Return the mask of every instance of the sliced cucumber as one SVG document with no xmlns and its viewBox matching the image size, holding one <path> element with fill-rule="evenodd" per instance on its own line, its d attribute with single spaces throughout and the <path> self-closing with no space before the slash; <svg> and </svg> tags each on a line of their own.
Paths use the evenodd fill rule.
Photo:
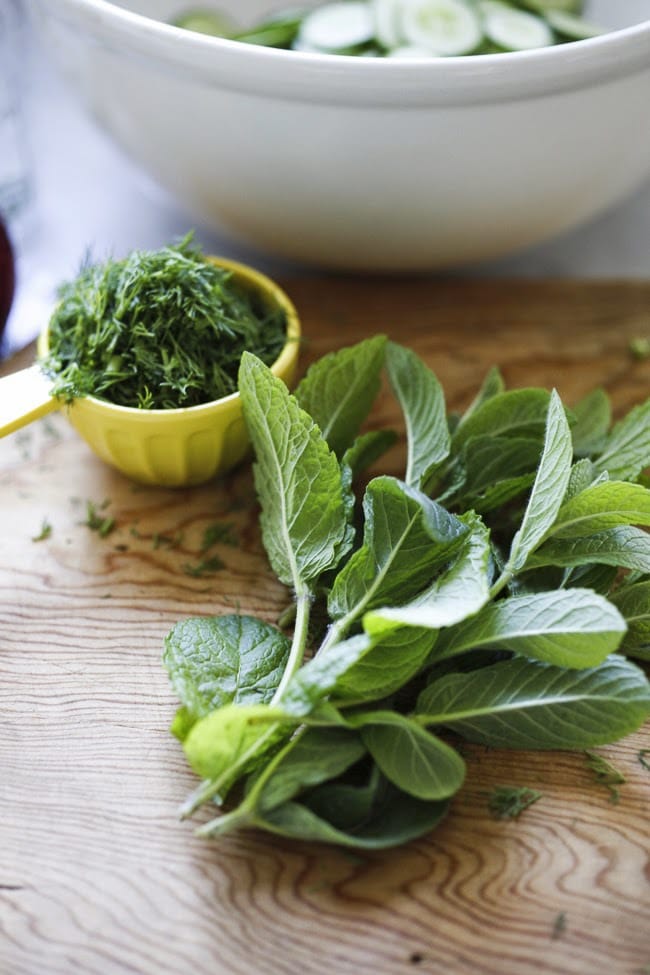
<svg viewBox="0 0 650 975">
<path fill-rule="evenodd" d="M 479 47 L 483 38 L 480 20 L 474 7 L 463 0 L 403 0 L 402 11 L 402 33 L 408 45 L 425 48 L 433 54 L 440 56 L 457 56 L 469 54 Z"/>
<path fill-rule="evenodd" d="M 373 0 L 371 6 L 376 40 L 385 48 L 389 50 L 400 47 L 404 41 L 401 30 L 401 15 L 403 0 Z"/>
<path fill-rule="evenodd" d="M 232 21 L 223 13 L 200 9 L 188 11 L 180 15 L 173 21 L 173 25 L 180 28 L 217 37 L 229 37 L 234 28 Z"/>
<path fill-rule="evenodd" d="M 303 53 L 321 54 L 323 53 L 321 49 L 310 46 L 301 41 L 299 37 L 293 41 L 291 46 L 291 50 Z"/>
<path fill-rule="evenodd" d="M 582 14 L 584 5 L 582 0 L 514 0 L 517 6 L 524 7 L 543 16 L 547 16 L 550 11 L 558 11 L 575 15 Z"/>
<path fill-rule="evenodd" d="M 308 13 L 302 22 L 297 39 L 298 43 L 325 52 L 337 52 L 353 50 L 374 40 L 375 30 L 374 20 L 369 3 L 344 0 L 340 2 L 327 4 Z"/>
<path fill-rule="evenodd" d="M 530 13 L 517 9 L 497 0 L 482 0 L 480 7 L 483 18 L 483 29 L 488 40 L 504 51 L 518 51 L 554 45 L 554 37 L 550 28 L 544 20 Z"/>
<path fill-rule="evenodd" d="M 546 15 L 546 19 L 548 23 L 552 28 L 562 39 L 574 41 L 577 40 L 582 40 L 601 35 L 603 30 L 579 17 L 559 11 L 549 11 Z"/>
<path fill-rule="evenodd" d="M 211 9 L 192 8 L 172 22 L 178 27 L 248 43 L 315 53 L 402 59 L 491 54 L 545 47 L 594 37 L 605 32 L 582 18 L 583 0 L 336 0 L 307 10 L 294 8 L 274 14 L 245 31 L 236 32 L 227 16 Z"/>
</svg>

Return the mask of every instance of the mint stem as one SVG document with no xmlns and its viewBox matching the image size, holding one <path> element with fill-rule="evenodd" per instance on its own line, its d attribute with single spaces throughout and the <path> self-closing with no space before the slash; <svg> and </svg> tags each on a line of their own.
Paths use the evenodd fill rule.
<svg viewBox="0 0 650 975">
<path fill-rule="evenodd" d="M 307 643 L 308 629 L 312 600 L 312 594 L 308 587 L 302 583 L 301 588 L 296 590 L 296 616 L 293 639 L 287 663 L 282 677 L 269 704 L 269 708 L 278 704 L 294 674 L 302 664 Z"/>
<path fill-rule="evenodd" d="M 511 581 L 514 575 L 515 574 L 506 567 L 495 583 L 494 583 L 489 592 L 489 598 L 494 599 Z"/>
</svg>

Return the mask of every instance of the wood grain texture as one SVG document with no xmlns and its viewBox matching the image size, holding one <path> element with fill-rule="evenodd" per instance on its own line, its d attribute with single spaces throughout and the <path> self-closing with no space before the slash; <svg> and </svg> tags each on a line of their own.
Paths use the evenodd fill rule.
<svg viewBox="0 0 650 975">
<path fill-rule="evenodd" d="M 446 821 L 431 836 L 397 850 L 359 855 L 250 834 L 207 845 L 177 818 L 177 806 L 196 782 L 167 729 L 176 705 L 160 662 L 162 637 L 179 617 L 242 609 L 275 621 L 287 597 L 266 567 L 249 470 L 203 488 L 176 492 L 135 487 L 95 459 L 59 415 L 0 442 L 0 508 L 3 524 L 0 558 L 0 971 L 3 975 L 251 975 L 405 975 L 417 972 L 439 975 L 641 975 L 650 965 L 650 773 L 638 762 L 639 749 L 650 747 L 649 729 L 602 750 L 627 777 L 618 805 L 593 779 L 582 755 L 510 753 L 466 747 L 469 776 Z M 555 385 L 569 404 L 595 385 L 604 385 L 620 410 L 650 395 L 650 362 L 631 358 L 629 339 L 650 333 L 650 284 L 502 283 L 322 277 L 285 282 L 301 313 L 306 340 L 303 364 L 328 350 L 381 330 L 417 349 L 441 376 L 452 408 L 466 404 L 489 366 L 498 361 L 510 385 Z M 486 795 L 497 783 L 538 787 L 544 797 L 515 821 L 494 821 L 487 812 Z M 193 578 L 182 567 L 197 565 L 203 530 L 216 520 L 232 522 L 239 544 L 216 546 L 226 568 L 210 578 Z M 116 529 L 104 539 L 84 525 L 86 499 L 108 499 Z M 375 414 L 376 422 L 396 422 L 395 406 L 385 393 Z M 50 538 L 34 543 L 44 518 L 53 525 Z M 397 473 L 400 450 L 390 456 Z"/>
</svg>

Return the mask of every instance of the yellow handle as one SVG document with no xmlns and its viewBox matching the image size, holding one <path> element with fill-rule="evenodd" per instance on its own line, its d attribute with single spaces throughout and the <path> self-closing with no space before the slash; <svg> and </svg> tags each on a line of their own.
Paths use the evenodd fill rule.
<svg viewBox="0 0 650 975">
<path fill-rule="evenodd" d="M 38 366 L 34 365 L 0 379 L 0 437 L 8 434 L 49 413 L 58 409 L 60 404 L 50 393 L 51 381 L 43 374 Z"/>
</svg>

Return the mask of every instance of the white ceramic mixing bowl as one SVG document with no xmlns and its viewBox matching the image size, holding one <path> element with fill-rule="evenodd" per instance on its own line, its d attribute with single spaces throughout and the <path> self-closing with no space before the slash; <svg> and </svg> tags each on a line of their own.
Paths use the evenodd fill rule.
<svg viewBox="0 0 650 975">
<path fill-rule="evenodd" d="M 591 40 L 517 53 L 410 61 L 319 55 L 276 50 L 214 38 L 175 28 L 165 22 L 183 10 L 203 4 L 186 0 L 31 0 L 48 49 L 97 119 L 116 141 L 199 219 L 272 253 L 328 267 L 395 271 L 427 269 L 496 257 L 555 236 L 610 206 L 641 184 L 650 171 L 650 0 L 601 3 L 593 13 L 627 19 L 631 25 Z M 284 4 L 260 0 L 218 0 L 243 24 Z"/>
</svg>

